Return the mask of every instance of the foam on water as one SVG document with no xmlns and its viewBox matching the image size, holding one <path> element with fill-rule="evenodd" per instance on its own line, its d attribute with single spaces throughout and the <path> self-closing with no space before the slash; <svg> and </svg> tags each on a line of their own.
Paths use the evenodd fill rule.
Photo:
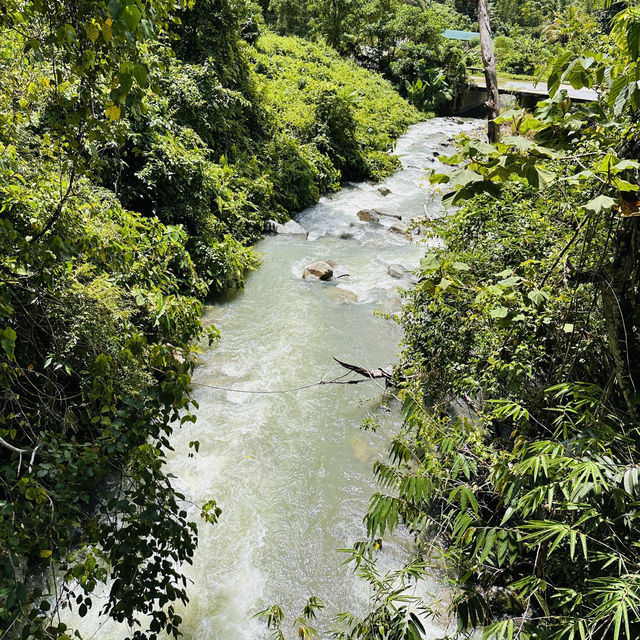
<svg viewBox="0 0 640 640">
<path fill-rule="evenodd" d="M 239 391 L 288 389 L 343 374 L 331 357 L 369 367 L 383 366 L 395 360 L 402 331 L 393 321 L 373 315 L 376 308 L 394 312 L 400 303 L 397 288 L 410 281 L 393 279 L 386 270 L 391 263 L 415 269 L 425 247 L 388 231 L 394 219 L 382 217 L 380 226 L 362 223 L 355 216 L 360 209 L 375 208 L 401 215 L 404 221 L 422 215 L 427 202 L 430 215 L 439 215 L 441 206 L 425 182 L 425 170 L 439 165 L 433 151 L 446 152 L 452 136 L 477 125 L 471 121 L 436 119 L 411 127 L 395 148 L 404 168 L 383 183 L 393 192 L 384 198 L 373 183 L 351 184 L 301 213 L 297 219 L 310 233 L 309 238 L 268 237 L 257 246 L 264 259 L 262 267 L 248 278 L 246 288 L 230 301 L 210 307 L 203 319 L 221 328 L 222 341 L 205 353 L 194 379 L 198 421 L 173 434 L 168 470 L 176 476 L 175 485 L 195 504 L 215 498 L 223 512 L 217 526 L 200 525 L 200 542 L 193 566 L 186 567 L 191 601 L 183 613 L 185 640 L 257 640 L 268 636 L 263 624 L 250 616 L 275 602 L 296 616 L 310 595 L 318 595 L 327 605 L 321 624 L 340 611 L 363 611 L 369 594 L 367 586 L 355 577 L 337 550 L 364 538 L 363 516 L 374 490 L 372 464 L 384 456 L 389 434 L 399 427 L 398 407 L 380 408 L 387 400 L 382 387 L 374 382 L 353 386 L 319 386 L 291 393 L 251 395 Z M 328 283 L 301 279 L 305 264 L 317 260 L 333 260 L 350 276 Z M 386 560 L 390 565 L 407 554 L 408 540 L 401 537 L 387 545 Z M 95 635 L 103 640 L 123 640 L 128 630 L 108 622 Z M 83 621 L 68 619 L 89 637 L 101 622 L 94 613 Z M 377 433 L 361 431 L 357 426 L 370 414 L 383 425 Z M 200 440 L 200 454 L 189 458 L 189 441 Z M 436 580 L 421 586 L 427 593 L 440 590 Z M 433 639 L 444 632 L 437 625 L 429 628 L 428 637 Z M 358 296 L 356 304 L 344 289 Z"/>
</svg>

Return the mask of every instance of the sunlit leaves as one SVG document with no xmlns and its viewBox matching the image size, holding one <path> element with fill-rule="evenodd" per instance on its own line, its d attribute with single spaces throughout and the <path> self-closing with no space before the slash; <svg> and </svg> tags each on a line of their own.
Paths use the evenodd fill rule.
<svg viewBox="0 0 640 640">
<path fill-rule="evenodd" d="M 0 330 L 0 345 L 3 349 L 7 357 L 10 361 L 14 360 L 15 346 L 17 335 L 13 328 L 9 327 L 5 327 L 4 329 Z"/>
<path fill-rule="evenodd" d="M 491 148 L 464 139 L 457 154 L 445 160 L 455 167 L 450 174 L 433 176 L 433 183 L 445 186 L 445 200 L 463 206 L 437 227 L 444 248 L 431 250 L 421 264 L 419 285 L 409 296 L 404 321 L 413 402 L 420 388 L 431 411 L 411 411 L 417 461 L 396 472 L 428 474 L 433 481 L 426 521 L 446 540 L 445 558 L 457 578 L 455 609 L 461 631 L 480 626 L 486 638 L 577 640 L 595 636 L 631 640 L 637 635 L 639 548 L 632 532 L 639 518 L 638 425 L 621 398 L 609 357 L 607 325 L 598 298 L 607 285 L 612 257 L 610 229 L 618 228 L 621 216 L 635 212 L 638 183 L 635 113 L 638 108 L 637 62 L 640 33 L 637 8 L 631 8 L 618 17 L 616 43 L 620 50 L 577 56 L 569 52 L 554 63 L 549 78 L 550 96 L 531 116 L 518 109 L 502 115 L 505 137 Z M 573 105 L 561 85 L 595 88 L 603 97 L 591 105 Z M 400 516 L 408 523 L 423 523 L 404 500 L 399 491 Z M 473 416 L 466 422 L 450 414 L 459 403 Z M 470 270 L 454 271 L 454 262 L 466 263 Z M 636 320 L 630 319 L 626 331 L 637 332 Z M 462 461 L 473 462 L 462 473 Z"/>
<path fill-rule="evenodd" d="M 600 195 L 590 201 L 584 205 L 584 208 L 597 214 L 605 210 L 610 210 L 616 204 L 616 200 L 610 197 L 604 195 Z"/>
<path fill-rule="evenodd" d="M 111 103 L 113 104 L 108 105 L 106 109 L 105 108 L 105 113 L 109 120 L 113 122 L 119 119 L 121 114 L 120 108 L 118 105 Z"/>
<path fill-rule="evenodd" d="M 374 537 L 379 533 L 380 537 L 387 532 L 391 533 L 399 525 L 399 505 L 397 500 L 392 497 L 382 495 L 378 493 L 373 496 L 371 500 L 371 504 L 365 520 L 369 537 Z"/>
</svg>

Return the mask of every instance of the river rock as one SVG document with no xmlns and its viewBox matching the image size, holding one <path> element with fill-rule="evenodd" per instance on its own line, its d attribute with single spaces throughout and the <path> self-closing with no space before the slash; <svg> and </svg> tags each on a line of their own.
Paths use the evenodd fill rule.
<svg viewBox="0 0 640 640">
<path fill-rule="evenodd" d="M 387 268 L 387 273 L 392 277 L 397 279 L 401 279 L 406 275 L 407 271 L 402 265 L 398 264 L 390 264 Z"/>
<path fill-rule="evenodd" d="M 351 440 L 351 444 L 355 458 L 361 463 L 372 461 L 376 459 L 376 450 L 367 442 L 362 438 L 358 436 L 354 436 Z"/>
<path fill-rule="evenodd" d="M 308 233 L 300 224 L 293 220 L 290 220 L 283 225 L 281 230 L 277 232 L 284 235 L 304 236 L 307 237 Z"/>
<path fill-rule="evenodd" d="M 342 287 L 331 287 L 327 289 L 327 296 L 332 300 L 339 303 L 344 304 L 350 304 L 357 303 L 358 299 L 357 295 L 353 292 L 349 290 Z"/>
<path fill-rule="evenodd" d="M 380 220 L 380 216 L 375 210 L 371 210 L 363 209 L 357 213 L 357 217 L 362 221 L 365 222 L 378 223 Z"/>
<path fill-rule="evenodd" d="M 349 273 L 341 266 L 336 262 L 331 260 L 327 260 L 323 262 L 326 262 L 329 266 L 333 272 L 332 278 L 336 280 L 342 278 L 348 277 L 352 274 Z"/>
<path fill-rule="evenodd" d="M 393 218 L 399 220 L 403 219 L 401 218 L 403 217 L 399 214 L 391 213 L 380 210 L 380 209 L 375 208 L 370 211 L 375 214 L 381 217 L 386 217 Z"/>
<path fill-rule="evenodd" d="M 333 270 L 330 264 L 324 261 L 317 261 L 306 266 L 303 273 L 303 278 L 314 277 L 324 281 L 332 280 L 333 274 Z"/>
<path fill-rule="evenodd" d="M 409 230 L 408 226 L 404 223 L 400 221 L 394 223 L 389 227 L 389 231 L 400 235 L 409 236 Z"/>
<path fill-rule="evenodd" d="M 385 197 L 391 194 L 393 192 L 387 187 L 382 186 L 384 187 L 378 187 L 378 192 L 384 197 Z"/>
<path fill-rule="evenodd" d="M 268 220 L 265 224 L 264 228 L 265 232 L 281 235 L 300 236 L 308 237 L 308 232 L 299 224 L 293 220 L 289 220 L 285 224 L 281 224 L 274 220 Z"/>
</svg>

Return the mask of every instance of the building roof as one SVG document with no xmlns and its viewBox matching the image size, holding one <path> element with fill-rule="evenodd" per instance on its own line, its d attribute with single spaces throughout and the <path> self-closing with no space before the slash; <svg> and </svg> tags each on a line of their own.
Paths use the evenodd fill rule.
<svg viewBox="0 0 640 640">
<path fill-rule="evenodd" d="M 449 39 L 466 41 L 468 42 L 472 40 L 480 37 L 479 32 L 462 31 L 458 30 L 452 30 L 448 29 L 443 32 L 442 36 Z"/>
</svg>

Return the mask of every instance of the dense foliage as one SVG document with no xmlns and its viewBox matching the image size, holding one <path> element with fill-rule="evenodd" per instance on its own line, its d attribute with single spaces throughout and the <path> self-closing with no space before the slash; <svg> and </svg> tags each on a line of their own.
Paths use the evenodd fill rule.
<svg viewBox="0 0 640 640">
<path fill-rule="evenodd" d="M 391 80 L 399 91 L 421 110 L 447 113 L 465 85 L 467 77 L 466 68 L 480 74 L 483 66 L 478 38 L 471 41 L 470 47 L 441 37 L 445 29 L 479 30 L 473 0 L 439 0 L 412 2 L 401 0 L 307 0 L 293 2 L 289 0 L 264 0 L 262 4 L 265 21 L 280 33 L 296 35 L 327 42 L 343 55 L 351 57 L 366 67 L 377 70 Z M 576 53 L 609 31 L 611 17 L 616 11 L 610 7 L 605 8 L 596 0 L 555 0 L 551 2 L 536 0 L 494 0 L 490 3 L 498 72 L 532 78 L 545 62 L 568 51 Z"/>
<path fill-rule="evenodd" d="M 445 111 L 461 89 L 466 79 L 463 50 L 459 45 L 442 38 L 441 33 L 459 21 L 459 15 L 450 3 L 405 2 L 397 0 L 307 0 L 292 2 L 288 0 L 271 0 L 265 11 L 265 18 L 281 33 L 298 35 L 326 42 L 342 54 L 354 58 L 361 65 L 376 70 L 392 81 L 398 90 L 420 109 L 426 111 Z M 442 89 L 451 97 L 444 100 L 435 99 Z M 420 83 L 421 91 L 411 91 L 415 83 Z M 433 82 L 434 77 L 442 76 L 439 85 Z"/>
<path fill-rule="evenodd" d="M 81 0 L 69 4 L 33 1 L 5 2 L 0 9 L 0 414 L 0 634 L 4 638 L 68 638 L 74 633 L 59 621 L 60 608 L 70 606 L 85 616 L 98 582 L 109 582 L 104 613 L 133 627 L 132 638 L 178 637 L 181 620 L 173 605 L 188 600 L 180 565 L 191 560 L 197 541 L 197 525 L 189 520 L 183 496 L 175 492 L 163 468 L 171 430 L 194 418 L 188 396 L 198 342 L 216 339 L 216 329 L 203 330 L 199 319 L 202 301 L 208 294 L 242 283 L 245 271 L 258 263 L 250 244 L 258 238 L 268 217 L 286 218 L 347 178 L 383 176 L 395 166 L 384 153 L 417 114 L 382 79 L 341 60 L 323 47 L 265 34 L 259 9 L 249 1 L 204 0 L 199 3 L 119 0 Z M 291 80 L 304 64 L 313 66 L 314 78 L 308 87 Z M 203 520 L 213 523 L 220 512 L 213 501 L 199 507 Z M 288 118 L 282 118 L 280 101 L 286 98 Z"/>
<path fill-rule="evenodd" d="M 640 348 L 640 235 L 637 71 L 640 58 L 640 13 L 632 6 L 615 17 L 610 40 L 601 48 L 577 57 L 567 52 L 550 68 L 551 99 L 540 104 L 533 115 L 515 111 L 501 117 L 505 136 L 496 145 L 465 139 L 450 162 L 460 169 L 432 180 L 452 187 L 447 198 L 460 207 L 445 219 L 428 222 L 440 244 L 421 261 L 418 286 L 408 292 L 401 321 L 406 331 L 402 365 L 398 373 L 406 427 L 393 441 L 390 460 L 375 467 L 383 489 L 374 497 L 366 520 L 370 541 L 353 549 L 353 558 L 376 591 L 377 603 L 367 618 L 350 620 L 343 638 L 419 638 L 423 616 L 432 613 L 429 604 L 398 589 L 415 583 L 428 567 L 440 567 L 449 580 L 458 638 L 482 632 L 483 638 L 633 640 L 640 632 L 640 556 L 636 531 L 640 485 L 640 439 L 638 407 Z M 416 559 L 395 576 L 379 577 L 375 563 L 375 546 L 401 522 L 415 535 Z M 601 89 L 602 101 L 575 109 L 560 86 L 564 83 Z"/>
</svg>

